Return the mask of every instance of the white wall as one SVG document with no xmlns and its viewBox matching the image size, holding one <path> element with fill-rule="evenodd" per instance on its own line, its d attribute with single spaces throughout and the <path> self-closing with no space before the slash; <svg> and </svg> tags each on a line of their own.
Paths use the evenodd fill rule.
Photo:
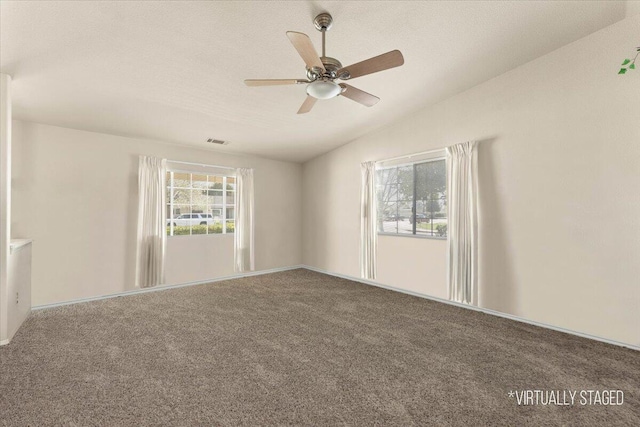
<svg viewBox="0 0 640 427">
<path fill-rule="evenodd" d="M 8 267 L 10 259 L 9 250 L 11 235 L 10 231 L 11 203 L 11 156 L 12 134 L 12 112 L 11 79 L 9 75 L 0 73 L 0 343 L 8 339 L 10 322 L 8 305 L 9 301 L 9 272 Z"/>
<path fill-rule="evenodd" d="M 139 155 L 150 155 L 176 160 L 236 167 L 251 167 L 255 169 L 256 270 L 296 265 L 301 263 L 301 165 L 246 156 L 232 156 L 213 151 L 18 121 L 14 121 L 12 238 L 33 238 L 32 302 L 39 305 L 116 293 L 134 289 L 137 207 L 137 168 Z M 168 237 L 166 274 L 168 285 L 225 276 L 233 274 L 233 236 L 219 236 Z"/>
<path fill-rule="evenodd" d="M 31 312 L 31 244 L 26 241 L 20 242 L 13 240 L 11 246 L 8 267 L 8 299 L 6 307 L 8 320 L 6 340 L 10 340 Z"/>
<path fill-rule="evenodd" d="M 640 14 L 640 0 L 627 0 L 626 4 L 624 5 L 626 6 L 625 11 L 625 16 L 628 17 L 632 16 L 636 14 Z"/>
<path fill-rule="evenodd" d="M 640 154 L 640 69 L 623 76 L 616 75 L 622 60 L 633 53 L 640 39 L 640 15 L 628 18 L 383 129 L 370 134 L 303 165 L 303 260 L 306 265 L 358 277 L 360 163 L 433 149 L 472 139 L 479 141 L 480 200 L 480 305 L 524 318 L 640 346 Z M 378 281 L 384 284 L 446 298 L 446 241 L 381 236 L 379 240 Z M 366 90 L 366 77 L 357 83 Z"/>
</svg>

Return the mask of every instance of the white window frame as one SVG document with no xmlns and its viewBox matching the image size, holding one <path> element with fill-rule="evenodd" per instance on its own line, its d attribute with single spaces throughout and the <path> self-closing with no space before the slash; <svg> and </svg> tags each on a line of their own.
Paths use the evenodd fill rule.
<svg viewBox="0 0 640 427">
<path fill-rule="evenodd" d="M 216 236 L 228 234 L 234 234 L 235 232 L 227 232 L 227 225 L 230 221 L 234 221 L 234 231 L 235 229 L 236 213 L 235 209 L 237 202 L 237 189 L 231 190 L 227 190 L 228 178 L 235 178 L 235 175 L 226 175 L 218 173 L 209 173 L 198 171 L 171 168 L 166 171 L 170 176 L 167 186 L 170 190 L 168 204 L 170 212 L 170 216 L 166 218 L 169 223 L 169 232 L 166 238 L 181 237 L 204 236 Z M 209 177 L 222 178 L 222 205 L 208 204 L 205 214 L 212 213 L 213 210 L 221 210 L 220 221 L 222 225 L 222 233 L 215 233 L 193 234 L 191 225 L 189 230 L 189 234 L 174 235 L 174 183 L 174 173 L 189 174 L 190 186 L 189 214 L 193 215 L 193 199 L 191 191 L 194 191 L 193 182 L 193 175 L 207 176 L 207 182 Z M 233 218 L 227 218 L 227 208 L 234 208 Z M 233 193 L 233 204 L 228 204 L 227 199 L 228 193 Z"/>
</svg>

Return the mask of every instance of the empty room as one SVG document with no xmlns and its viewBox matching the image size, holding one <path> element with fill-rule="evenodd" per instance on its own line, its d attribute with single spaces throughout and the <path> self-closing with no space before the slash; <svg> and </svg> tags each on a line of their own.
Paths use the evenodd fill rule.
<svg viewBox="0 0 640 427">
<path fill-rule="evenodd" d="M 273 425 L 584 426 L 640 426 L 640 1 L 0 1 L 0 426 L 269 426 Z"/>
</svg>

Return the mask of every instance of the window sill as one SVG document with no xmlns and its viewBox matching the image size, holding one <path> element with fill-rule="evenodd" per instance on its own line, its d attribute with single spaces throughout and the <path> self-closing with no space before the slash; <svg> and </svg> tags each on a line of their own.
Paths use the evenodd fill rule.
<svg viewBox="0 0 640 427">
<path fill-rule="evenodd" d="M 421 235 L 405 234 L 391 233 L 377 232 L 378 236 L 391 236 L 396 237 L 415 238 L 419 239 L 436 240 L 441 240 L 445 241 L 447 240 L 447 236 L 433 236 Z"/>
<path fill-rule="evenodd" d="M 177 235 L 169 236 L 168 234 L 167 237 L 168 239 L 173 238 L 195 237 L 199 237 L 218 236 L 232 236 L 235 234 L 233 233 L 214 233 L 210 234 L 205 234 Z"/>
</svg>

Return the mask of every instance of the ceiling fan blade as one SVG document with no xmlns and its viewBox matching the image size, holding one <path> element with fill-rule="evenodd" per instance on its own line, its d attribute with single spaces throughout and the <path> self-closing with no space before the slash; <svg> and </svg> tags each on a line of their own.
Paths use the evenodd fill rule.
<svg viewBox="0 0 640 427">
<path fill-rule="evenodd" d="M 325 69 L 309 37 L 303 33 L 288 31 L 287 35 L 294 47 L 298 52 L 304 61 L 308 68 L 318 67 L 325 73 Z"/>
<path fill-rule="evenodd" d="M 309 95 L 307 95 L 307 97 L 301 106 L 297 113 L 298 114 L 303 114 L 309 112 L 312 108 L 316 102 L 317 99 Z"/>
<path fill-rule="evenodd" d="M 377 97 L 354 87 L 340 82 L 340 86 L 344 89 L 341 95 L 352 100 L 368 107 L 375 105 L 375 104 L 381 99 Z"/>
<path fill-rule="evenodd" d="M 370 74 L 392 68 L 400 66 L 404 64 L 404 59 L 402 53 L 398 50 L 394 50 L 389 52 L 343 68 L 337 71 L 337 76 L 342 79 L 350 79 Z"/>
<path fill-rule="evenodd" d="M 248 86 L 263 86 L 284 85 L 304 83 L 310 83 L 306 80 L 290 79 L 247 79 L 243 82 Z"/>
</svg>

